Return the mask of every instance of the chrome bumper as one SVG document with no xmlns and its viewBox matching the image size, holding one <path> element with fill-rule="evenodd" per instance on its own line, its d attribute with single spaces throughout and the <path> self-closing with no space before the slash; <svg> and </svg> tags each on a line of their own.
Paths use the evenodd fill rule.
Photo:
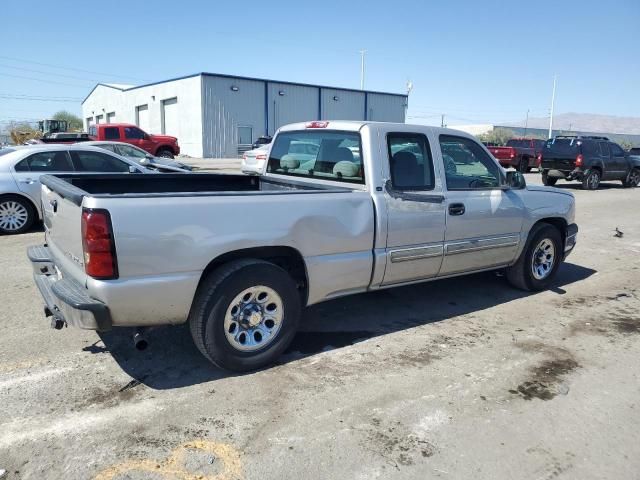
<svg viewBox="0 0 640 480">
<path fill-rule="evenodd" d="M 107 306 L 89 296 L 86 288 L 69 278 L 60 277 L 58 271 L 46 245 L 42 246 L 32 246 L 28 248 L 27 254 L 34 270 L 34 280 L 43 298 L 45 305 L 44 311 L 46 317 L 52 317 L 51 325 L 56 328 L 60 328 L 65 325 L 73 326 L 85 329 L 104 331 L 111 329 L 112 322 Z"/>
</svg>

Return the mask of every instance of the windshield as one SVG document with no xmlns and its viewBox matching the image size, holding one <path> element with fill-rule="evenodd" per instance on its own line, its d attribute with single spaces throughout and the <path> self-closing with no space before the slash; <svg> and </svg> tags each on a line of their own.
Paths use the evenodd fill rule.
<svg viewBox="0 0 640 480">
<path fill-rule="evenodd" d="M 309 177 L 353 183 L 364 183 L 364 174 L 362 162 L 360 134 L 356 132 L 315 129 L 311 130 L 283 132 L 278 135 L 271 149 L 267 169 L 268 173 L 305 177 Z"/>
</svg>

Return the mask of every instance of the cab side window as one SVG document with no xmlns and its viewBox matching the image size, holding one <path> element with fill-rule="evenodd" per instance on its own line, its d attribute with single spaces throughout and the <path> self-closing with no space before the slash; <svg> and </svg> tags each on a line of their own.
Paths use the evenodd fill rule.
<svg viewBox="0 0 640 480">
<path fill-rule="evenodd" d="M 120 172 L 129 172 L 129 164 L 126 163 L 112 156 L 105 153 L 89 151 L 72 151 L 71 154 L 77 171 L 94 172 L 111 172 L 115 173 Z"/>
<path fill-rule="evenodd" d="M 125 138 L 130 139 L 144 139 L 144 132 L 141 130 L 137 128 L 133 127 L 126 127 L 124 128 Z"/>
<path fill-rule="evenodd" d="M 428 190 L 433 190 L 435 186 L 433 163 L 427 138 L 423 134 L 401 133 L 391 133 L 387 135 L 388 151 L 392 186 L 396 190 L 411 190 L 415 191 Z"/>
<path fill-rule="evenodd" d="M 625 154 L 621 147 L 618 145 L 614 143 L 610 143 L 609 146 L 610 144 L 611 151 L 614 156 L 624 156 Z"/>
<path fill-rule="evenodd" d="M 439 141 L 445 168 L 445 177 L 448 190 L 466 190 L 499 188 L 501 184 L 501 177 L 500 168 L 497 164 L 484 150 L 478 143 L 468 138 L 449 135 L 440 135 Z"/>
<path fill-rule="evenodd" d="M 73 168 L 66 151 L 53 151 L 51 152 L 39 152 L 31 155 L 22 161 L 14 167 L 16 171 L 49 172 L 60 172 L 73 171 Z"/>
</svg>

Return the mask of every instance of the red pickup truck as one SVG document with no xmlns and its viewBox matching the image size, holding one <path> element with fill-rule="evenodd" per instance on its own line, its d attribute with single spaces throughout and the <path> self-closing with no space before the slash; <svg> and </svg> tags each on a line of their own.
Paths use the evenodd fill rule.
<svg viewBox="0 0 640 480">
<path fill-rule="evenodd" d="M 541 152 L 545 144 L 545 140 L 516 138 L 507 141 L 505 146 L 491 146 L 487 147 L 500 164 L 505 167 L 514 167 L 523 173 L 529 172 L 531 168 L 537 166 L 536 159 Z"/>
<path fill-rule="evenodd" d="M 107 124 L 96 124 L 89 127 L 89 135 L 92 140 L 107 141 L 117 141 L 132 144 L 150 153 L 151 155 L 159 157 L 172 158 L 180 153 L 180 149 L 176 137 L 161 135 L 154 135 L 148 134 L 135 125 L 122 123 L 111 123 Z"/>
</svg>

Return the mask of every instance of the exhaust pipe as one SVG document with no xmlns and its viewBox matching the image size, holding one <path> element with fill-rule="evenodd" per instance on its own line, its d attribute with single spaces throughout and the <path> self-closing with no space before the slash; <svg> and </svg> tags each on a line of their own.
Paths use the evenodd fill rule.
<svg viewBox="0 0 640 480">
<path fill-rule="evenodd" d="M 133 334 L 133 339 L 134 345 L 137 350 L 141 351 L 145 350 L 148 346 L 148 342 L 144 334 L 144 329 L 137 329 L 134 335 Z"/>
</svg>

